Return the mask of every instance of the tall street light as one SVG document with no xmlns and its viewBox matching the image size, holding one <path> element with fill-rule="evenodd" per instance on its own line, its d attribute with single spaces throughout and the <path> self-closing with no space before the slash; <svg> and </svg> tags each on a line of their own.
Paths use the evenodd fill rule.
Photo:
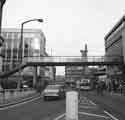
<svg viewBox="0 0 125 120">
<path fill-rule="evenodd" d="M 0 0 L 0 32 L 1 34 L 1 30 L 2 18 L 2 12 L 3 6 L 6 1 L 7 0 Z"/>
<path fill-rule="evenodd" d="M 28 20 L 22 23 L 21 26 L 21 39 L 20 43 L 19 50 L 21 54 L 20 55 L 20 60 L 22 63 L 23 53 L 23 28 L 24 24 L 28 23 L 32 21 L 44 22 L 43 21 L 43 19 L 31 19 L 29 20 Z"/>
<path fill-rule="evenodd" d="M 29 19 L 31 20 L 24 21 L 21 25 L 21 39 L 19 47 L 19 51 L 20 55 L 19 53 L 19 59 L 20 63 L 22 63 L 23 57 L 23 28 L 24 24 L 34 21 L 43 22 L 43 19 Z M 18 89 L 22 90 L 21 89 L 21 80 L 22 82 L 21 78 L 18 83 Z M 21 77 L 21 70 L 19 70 L 19 73 Z"/>
</svg>

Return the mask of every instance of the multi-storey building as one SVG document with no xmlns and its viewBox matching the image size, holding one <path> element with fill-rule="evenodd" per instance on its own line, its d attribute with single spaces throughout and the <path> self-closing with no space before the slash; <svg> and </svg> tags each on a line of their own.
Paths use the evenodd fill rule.
<svg viewBox="0 0 125 120">
<path fill-rule="evenodd" d="M 109 32 L 105 37 L 105 55 L 107 56 L 111 56 L 112 59 L 117 59 L 114 57 L 120 56 L 122 58 L 118 58 L 124 61 L 125 63 L 125 16 L 123 16 L 116 24 Z M 108 66 L 107 69 L 107 74 L 110 78 L 117 79 L 122 79 L 122 80 L 124 79 L 120 77 L 124 77 L 125 78 L 124 76 L 125 70 L 124 66 Z"/>
<path fill-rule="evenodd" d="M 2 29 L 2 36 L 3 36 L 5 40 L 3 46 L 2 51 L 3 57 L 4 55 L 3 62 L 3 72 L 6 72 L 13 69 L 14 68 L 18 66 L 20 59 L 20 53 L 22 56 L 22 58 L 27 57 L 29 58 L 27 59 L 33 59 L 31 58 L 35 56 L 39 57 L 43 56 L 47 56 L 46 49 L 45 50 L 46 41 L 45 36 L 41 30 L 37 29 L 24 29 L 23 32 L 23 50 L 20 50 L 21 38 L 21 33 L 20 29 L 10 28 L 6 28 Z M 25 76 L 33 76 L 33 71 L 34 71 L 33 67 L 27 67 L 22 71 L 22 75 Z M 45 67 L 37 67 L 37 75 L 40 76 L 44 77 L 45 73 L 49 70 Z M 15 76 L 19 75 L 20 74 L 16 73 Z M 22 55 L 21 53 L 22 51 Z M 50 75 L 49 73 L 48 75 Z"/>
<path fill-rule="evenodd" d="M 19 47 L 21 42 L 20 35 L 21 37 L 20 33 L 20 29 L 6 28 L 8 29 L 2 29 L 2 35 L 4 38 L 5 39 L 2 50 L 2 53 L 4 57 L 3 62 L 7 60 L 9 62 L 4 64 L 3 65 L 3 71 L 6 71 L 12 69 L 16 66 L 17 66 L 17 64 L 21 56 L 19 56 L 21 51 L 20 51 Z M 40 56 L 44 56 L 45 52 L 45 37 L 42 31 L 37 29 L 33 30 L 35 29 L 24 29 L 23 36 L 23 52 L 22 56 L 23 58 L 26 57 Z"/>
</svg>

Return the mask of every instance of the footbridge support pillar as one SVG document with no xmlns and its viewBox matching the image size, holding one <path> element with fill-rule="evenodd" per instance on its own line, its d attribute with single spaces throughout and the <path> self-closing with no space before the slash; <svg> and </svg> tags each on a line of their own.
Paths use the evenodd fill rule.
<svg viewBox="0 0 125 120">
<path fill-rule="evenodd" d="M 33 86 L 35 89 L 37 82 L 37 66 L 33 67 Z"/>
</svg>

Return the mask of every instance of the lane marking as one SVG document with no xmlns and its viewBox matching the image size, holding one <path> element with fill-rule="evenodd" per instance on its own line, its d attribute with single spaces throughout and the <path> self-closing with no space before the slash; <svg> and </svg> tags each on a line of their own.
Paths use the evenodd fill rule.
<svg viewBox="0 0 125 120">
<path fill-rule="evenodd" d="M 94 107 L 90 106 L 79 106 L 79 108 L 91 109 L 97 109 L 97 107 L 92 106 Z"/>
<path fill-rule="evenodd" d="M 96 105 L 93 101 L 89 100 L 89 101 L 92 105 L 96 106 Z"/>
<path fill-rule="evenodd" d="M 95 114 L 84 112 L 78 112 L 81 114 L 90 116 L 103 118 L 109 119 L 109 117 L 101 115 Z"/>
<path fill-rule="evenodd" d="M 83 112 L 78 112 L 79 114 L 86 115 L 94 117 L 98 117 L 108 119 L 110 118 L 107 116 L 106 116 L 95 114 Z M 54 119 L 54 120 L 58 120 L 64 117 L 65 115 L 65 113 L 61 115 Z"/>
<path fill-rule="evenodd" d="M 104 110 L 104 114 L 105 113 L 109 116 L 114 120 L 119 120 L 119 119 L 115 117 L 111 114 L 108 112 Z"/>
<path fill-rule="evenodd" d="M 86 102 L 88 105 L 89 103 L 93 105 L 96 106 L 96 104 L 93 101 L 89 100 L 87 97 L 84 96 L 84 97 L 81 98 L 81 103 L 82 103 L 82 99 L 84 103 L 83 104 Z M 86 100 L 86 101 L 85 100 Z M 85 101 L 85 102 L 84 101 Z M 87 101 L 87 102 L 86 101 Z"/>
<path fill-rule="evenodd" d="M 61 115 L 54 119 L 54 120 L 58 120 L 64 117 L 65 115 L 65 113 Z"/>
<path fill-rule="evenodd" d="M 25 104 L 36 100 L 42 98 L 42 96 L 35 98 L 30 100 L 19 103 L 15 104 L 16 105 L 11 105 L 6 107 L 0 108 L 0 110 L 5 110 L 11 108 L 20 106 Z"/>
</svg>

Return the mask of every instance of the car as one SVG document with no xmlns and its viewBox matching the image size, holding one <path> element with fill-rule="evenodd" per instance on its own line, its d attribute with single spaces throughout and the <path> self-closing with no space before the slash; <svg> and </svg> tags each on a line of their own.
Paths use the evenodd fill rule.
<svg viewBox="0 0 125 120">
<path fill-rule="evenodd" d="M 29 86 L 24 84 L 22 87 L 24 90 L 24 91 L 28 90 L 29 87 L 27 87 Z"/>
<path fill-rule="evenodd" d="M 64 86 L 63 85 L 59 85 L 56 84 L 52 85 L 48 85 L 43 92 L 43 99 L 46 100 L 50 98 L 64 98 L 65 97 L 65 93 Z"/>
<path fill-rule="evenodd" d="M 80 89 L 83 90 L 87 91 L 91 90 L 91 83 L 89 79 L 82 79 L 80 82 Z"/>
</svg>

